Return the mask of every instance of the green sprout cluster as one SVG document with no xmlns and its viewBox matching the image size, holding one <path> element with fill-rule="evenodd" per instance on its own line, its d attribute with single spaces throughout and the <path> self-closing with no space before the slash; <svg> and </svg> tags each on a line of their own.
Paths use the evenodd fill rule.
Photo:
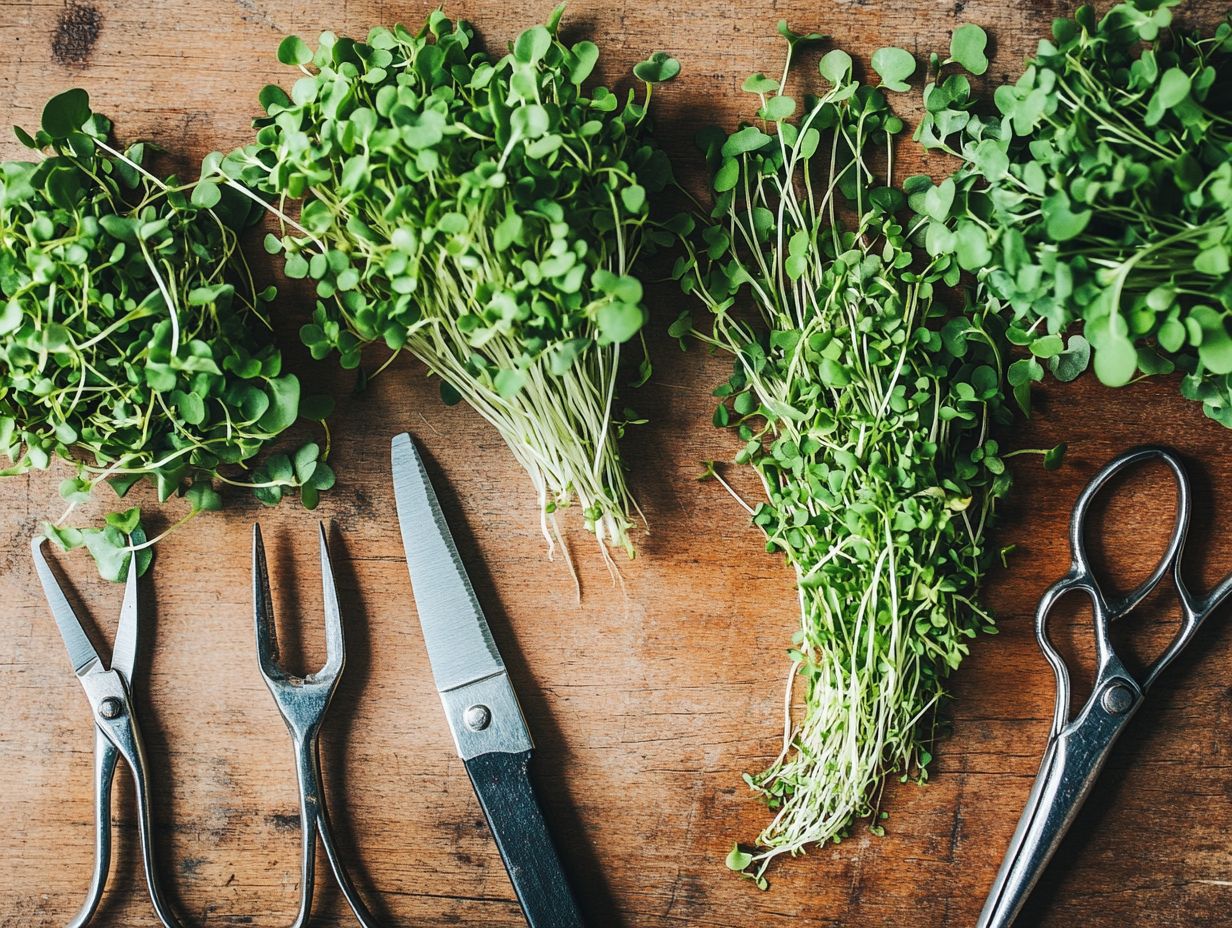
<svg viewBox="0 0 1232 928">
<path fill-rule="evenodd" d="M 675 76 L 680 65 L 661 52 L 634 69 L 645 93 L 622 97 L 601 86 L 586 87 L 600 53 L 591 41 L 565 45 L 558 36 L 559 8 L 548 23 L 524 31 L 499 60 L 475 48 L 473 28 L 435 11 L 420 30 L 374 28 L 362 42 L 323 33 L 315 51 L 295 36 L 283 41 L 278 57 L 302 72 L 289 93 L 275 86 L 264 88 L 256 141 L 220 163 L 228 177 L 276 199 L 282 234 L 267 239 L 269 251 L 283 254 L 288 277 L 311 279 L 320 302 L 301 336 L 317 359 L 336 352 L 343 367 L 355 368 L 374 344 L 393 354 L 408 350 L 439 378 L 446 402 L 465 400 L 498 430 L 535 485 L 549 547 L 559 535 L 554 510 L 577 500 L 606 557 L 609 544 L 633 552 L 629 533 L 636 508 L 627 486 L 616 442 L 634 415 L 615 406 L 623 349 L 639 344 L 647 315 L 636 267 L 643 252 L 666 238 L 650 216 L 651 199 L 672 180 L 669 162 L 650 135 L 647 111 L 652 84 Z M 292 218 L 286 201 L 299 201 L 298 215 Z M 643 359 L 638 381 L 650 375 Z"/>
<path fill-rule="evenodd" d="M 58 458 L 68 462 L 74 473 L 60 485 L 70 512 L 104 480 L 121 496 L 142 479 L 156 487 L 160 502 L 179 495 L 189 503 L 188 518 L 223 504 L 215 483 L 253 488 L 271 503 L 286 489 L 297 489 L 308 506 L 334 481 L 316 443 L 299 448 L 294 472 L 263 481 L 245 473 L 253 458 L 305 413 L 298 378 L 285 372 L 264 312 L 274 289 L 258 289 L 238 247 L 237 236 L 254 218 L 255 207 L 247 198 L 212 181 L 189 182 L 155 176 L 144 165 L 150 147 L 138 142 L 121 151 L 108 143 L 109 121 L 91 111 L 86 92 L 72 89 L 49 101 L 36 134 L 17 129 L 18 138 L 43 157 L 0 164 L 0 453 L 10 461 L 0 476 L 46 469 Z M 87 545 L 105 577 L 122 578 L 134 547 L 149 551 L 138 508 L 110 515 L 103 526 L 77 528 L 64 517 L 45 526 L 45 534 L 65 548 Z"/>
<path fill-rule="evenodd" d="M 993 624 L 975 596 L 996 553 L 988 538 L 994 507 L 1012 482 L 993 430 L 1012 418 L 1006 399 L 1007 344 L 998 304 L 985 300 L 948 313 L 938 292 L 959 282 L 954 262 L 930 257 L 911 241 L 921 230 L 898 219 L 929 180 L 914 177 L 901 189 L 893 180 L 895 139 L 905 128 L 888 104 L 886 90 L 905 91 L 916 64 L 903 49 L 880 49 L 871 59 L 882 85 L 861 83 L 848 53 L 832 49 L 819 60 L 823 89 L 797 100 L 785 92 L 794 53 L 807 40 L 779 25 L 790 46 L 781 76 L 752 75 L 743 86 L 758 100 L 757 119 L 729 133 L 714 128 L 701 137 L 716 194 L 710 216 L 686 231 L 675 275 L 706 310 L 701 320 L 685 312 L 672 328 L 674 336 L 696 339 L 734 358 L 733 375 L 720 389 L 714 424 L 735 431 L 744 445 L 734 459 L 756 470 L 766 498 L 748 509 L 774 551 L 796 570 L 801 623 L 794 639 L 783 750 L 766 771 L 745 778 L 775 813 L 752 851 L 734 849 L 727 862 L 765 887 L 765 870 L 773 857 L 846 836 L 857 819 L 872 817 L 875 832 L 881 785 L 887 772 L 925 779 L 938 706 L 973 637 Z"/>
<path fill-rule="evenodd" d="M 921 205 L 928 252 L 978 274 L 983 284 L 1012 310 L 1011 341 L 1029 348 L 1031 356 L 1016 362 L 1010 376 L 1021 400 L 1048 367 L 1061 381 L 1075 378 L 1090 365 L 1101 382 L 1117 387 L 1144 376 L 1182 371 L 1182 394 L 1202 403 L 1206 415 L 1232 428 L 1232 115 L 1232 23 L 1225 21 L 1208 35 L 1172 29 L 1172 9 L 1180 0 L 1137 0 L 1113 5 L 1101 19 L 1090 6 L 1080 7 L 1071 19 L 1058 19 L 1017 82 L 996 88 L 990 109 L 962 72 L 940 77 L 925 88 L 926 114 L 915 134 L 926 146 L 961 158 L 959 170 L 927 193 Z M 987 41 L 982 29 L 966 26 L 974 42 Z"/>
</svg>

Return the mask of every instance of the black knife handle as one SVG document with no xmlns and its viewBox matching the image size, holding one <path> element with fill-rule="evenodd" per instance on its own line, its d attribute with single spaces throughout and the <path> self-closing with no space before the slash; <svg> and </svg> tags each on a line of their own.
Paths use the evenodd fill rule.
<svg viewBox="0 0 1232 928">
<path fill-rule="evenodd" d="M 513 753 L 495 752 L 475 756 L 464 762 L 530 928 L 582 928 L 583 922 L 529 778 L 528 767 L 531 751 Z"/>
</svg>

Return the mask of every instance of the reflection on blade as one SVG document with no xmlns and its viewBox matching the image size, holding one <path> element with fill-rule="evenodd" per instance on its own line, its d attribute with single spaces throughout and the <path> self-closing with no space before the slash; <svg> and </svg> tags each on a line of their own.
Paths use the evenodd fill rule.
<svg viewBox="0 0 1232 928">
<path fill-rule="evenodd" d="M 407 434 L 394 437 L 392 447 L 393 475 L 397 510 L 414 596 L 438 691 L 445 691 L 504 671 L 504 667 L 418 452 Z"/>
<path fill-rule="evenodd" d="M 68 653 L 74 672 L 80 675 L 94 663 L 100 662 L 97 653 L 85 633 L 77 616 L 69 603 L 43 554 L 42 547 L 45 539 L 39 537 L 32 544 L 32 551 L 37 573 Z"/>
<path fill-rule="evenodd" d="M 111 669 L 118 671 L 123 675 L 131 690 L 133 686 L 133 673 L 138 645 L 138 557 L 136 552 L 130 555 L 127 580 L 118 628 L 112 652 Z"/>
</svg>

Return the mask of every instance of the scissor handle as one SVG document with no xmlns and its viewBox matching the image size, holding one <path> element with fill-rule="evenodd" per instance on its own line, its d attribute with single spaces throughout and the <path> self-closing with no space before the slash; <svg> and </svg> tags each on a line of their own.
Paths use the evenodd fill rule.
<svg viewBox="0 0 1232 928">
<path fill-rule="evenodd" d="M 1191 485 L 1183 464 L 1174 451 L 1158 446 L 1143 446 L 1124 452 L 1105 465 L 1089 482 L 1077 499 L 1070 523 L 1071 566 L 1069 572 L 1046 591 L 1036 613 L 1036 633 L 1040 646 L 1057 676 L 1057 702 L 1054 720 L 1054 733 L 1066 725 L 1070 691 L 1068 668 L 1046 634 L 1047 619 L 1055 603 L 1069 592 L 1082 591 L 1092 603 L 1094 633 L 1097 652 L 1097 669 L 1094 694 L 1115 677 L 1128 680 L 1139 694 L 1147 689 L 1192 637 L 1199 624 L 1232 589 L 1232 578 L 1226 579 L 1204 599 L 1193 596 L 1182 576 L 1182 559 L 1192 514 Z M 1096 498 L 1116 476 L 1132 466 L 1151 460 L 1162 460 L 1172 473 L 1177 493 L 1176 513 L 1170 538 L 1156 565 L 1144 581 L 1126 593 L 1113 598 L 1108 595 L 1090 561 L 1085 536 L 1088 516 Z M 1130 673 L 1113 648 L 1109 625 L 1131 613 L 1171 572 L 1182 610 L 1181 626 L 1168 647 L 1139 678 Z"/>
<path fill-rule="evenodd" d="M 1179 567 L 1191 519 L 1192 506 L 1190 483 L 1183 464 L 1173 451 L 1159 446 L 1144 446 L 1132 449 L 1117 456 L 1095 475 L 1081 493 L 1075 505 L 1070 524 L 1071 570 L 1068 578 L 1071 586 L 1088 585 L 1101 606 L 1108 621 L 1115 621 L 1132 611 L 1162 580 L 1169 571 Z M 1088 557 L 1085 539 L 1086 522 L 1095 499 L 1113 478 L 1134 465 L 1154 459 L 1162 460 L 1172 472 L 1177 492 L 1177 506 L 1174 524 L 1168 544 L 1150 575 L 1138 586 L 1114 600 L 1110 600 L 1100 584 Z"/>
</svg>

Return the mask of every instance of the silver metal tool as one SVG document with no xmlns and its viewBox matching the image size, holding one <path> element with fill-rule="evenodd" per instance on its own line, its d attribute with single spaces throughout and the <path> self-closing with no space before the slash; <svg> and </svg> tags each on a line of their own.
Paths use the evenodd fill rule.
<svg viewBox="0 0 1232 928">
<path fill-rule="evenodd" d="M 1091 790 L 1116 741 L 1143 703 L 1144 694 L 1193 638 L 1202 624 L 1232 591 L 1232 575 L 1202 597 L 1191 592 L 1182 576 L 1182 558 L 1192 510 L 1190 483 L 1180 460 L 1171 452 L 1161 447 L 1143 447 L 1121 454 L 1097 473 L 1080 495 L 1072 515 L 1069 536 L 1072 558 L 1069 572 L 1046 591 L 1036 611 L 1037 640 L 1056 676 L 1057 690 L 1052 730 L 1037 778 L 976 928 L 1008 928 L 1016 917 Z M 1129 467 L 1156 458 L 1169 466 L 1177 488 L 1176 518 L 1169 543 L 1154 569 L 1144 582 L 1127 594 L 1110 598 L 1093 569 L 1084 543 L 1088 514 L 1095 498 L 1111 479 Z M 1133 611 L 1171 573 L 1181 608 L 1180 628 L 1164 652 L 1138 677 L 1128 670 L 1110 641 L 1110 625 Z M 1052 608 L 1065 594 L 1077 591 L 1086 594 L 1092 602 L 1097 666 L 1091 697 L 1073 719 L 1068 716 L 1071 690 L 1068 667 L 1047 636 L 1047 619 Z"/>
<path fill-rule="evenodd" d="M 120 758 L 129 766 L 133 781 L 145 877 L 155 911 L 164 925 L 173 928 L 180 926 L 161 890 L 157 869 L 158 856 L 153 847 L 148 766 L 133 699 L 133 674 L 137 658 L 139 616 L 137 555 L 131 554 L 123 603 L 109 667 L 104 665 L 43 554 L 44 538 L 33 540 L 32 551 L 37 574 L 68 653 L 70 663 L 86 694 L 93 715 L 95 739 L 95 865 L 86 898 L 77 915 L 68 924 L 70 928 L 80 928 L 90 922 L 99 905 L 109 869 L 111 850 L 111 805 L 113 777 Z"/>
<path fill-rule="evenodd" d="M 345 663 L 345 645 L 342 624 L 324 526 L 318 527 L 326 628 L 327 661 L 322 669 L 303 678 L 291 675 L 281 668 L 268 571 L 260 527 L 253 525 L 253 596 L 258 659 L 263 678 L 293 739 L 299 793 L 302 840 L 300 907 L 292 928 L 303 928 L 310 918 L 315 879 L 316 842 L 319 837 L 335 879 L 359 923 L 366 928 L 374 928 L 377 921 L 364 904 L 344 866 L 334 842 L 324 794 L 319 755 L 320 727 L 335 691 Z"/>
<path fill-rule="evenodd" d="M 582 920 L 556 850 L 549 835 L 527 771 L 533 745 L 515 693 L 418 452 L 407 434 L 392 439 L 392 464 L 397 511 L 416 604 L 435 682 L 458 750 L 487 819 L 530 928 L 580 928 Z"/>
</svg>

